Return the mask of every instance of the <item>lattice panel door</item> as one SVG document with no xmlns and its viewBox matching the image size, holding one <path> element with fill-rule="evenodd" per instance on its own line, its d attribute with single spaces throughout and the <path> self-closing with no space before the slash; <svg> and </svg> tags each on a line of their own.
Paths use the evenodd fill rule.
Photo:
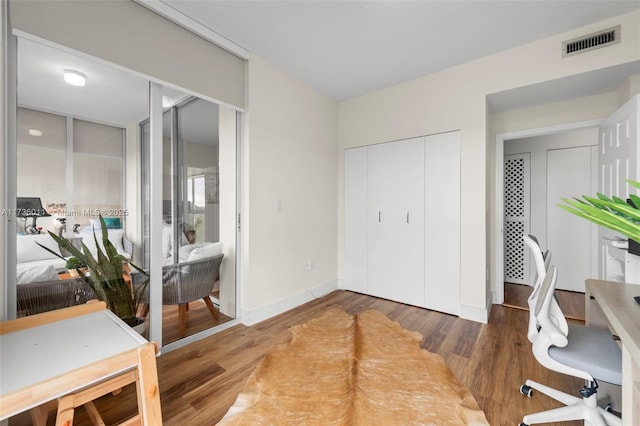
<svg viewBox="0 0 640 426">
<path fill-rule="evenodd" d="M 504 213 L 505 217 L 504 224 L 504 281 L 514 283 L 527 284 L 529 275 L 529 257 L 525 252 L 523 235 L 529 231 L 530 202 L 530 157 L 528 153 L 522 154 L 506 155 L 504 166 Z"/>
</svg>

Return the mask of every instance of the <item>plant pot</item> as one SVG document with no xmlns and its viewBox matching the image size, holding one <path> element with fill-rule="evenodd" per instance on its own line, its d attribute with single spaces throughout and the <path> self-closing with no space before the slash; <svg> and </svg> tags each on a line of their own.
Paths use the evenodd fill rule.
<svg viewBox="0 0 640 426">
<path fill-rule="evenodd" d="M 138 324 L 131 327 L 137 332 L 142 335 L 146 330 L 146 318 L 142 317 L 136 317 L 137 323 Z"/>
</svg>

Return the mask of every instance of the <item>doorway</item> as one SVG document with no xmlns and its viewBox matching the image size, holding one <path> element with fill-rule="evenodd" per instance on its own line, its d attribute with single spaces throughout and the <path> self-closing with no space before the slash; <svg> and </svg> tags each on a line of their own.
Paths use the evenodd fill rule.
<svg viewBox="0 0 640 426">
<path fill-rule="evenodd" d="M 172 90 L 163 93 L 164 109 L 162 116 L 162 295 L 162 344 L 168 345 L 231 322 L 236 316 L 236 291 L 235 268 L 230 268 L 235 244 L 235 222 L 221 219 L 221 214 L 234 217 L 235 213 L 237 122 L 236 112 L 225 106 Z M 141 257 L 144 269 L 150 268 L 150 237 L 151 148 L 150 119 L 140 122 L 141 187 L 143 195 L 141 206 L 142 232 Z M 217 265 L 213 259 L 222 254 L 222 261 Z"/>
<path fill-rule="evenodd" d="M 546 137 L 550 138 L 549 145 L 544 151 L 544 155 L 538 155 L 534 162 L 543 164 L 545 172 L 541 176 L 537 165 L 532 165 L 531 180 L 536 185 L 542 185 L 544 192 L 531 197 L 531 208 L 535 210 L 531 217 L 531 223 L 529 228 L 522 231 L 528 233 L 537 232 L 542 246 L 551 249 L 548 245 L 547 232 L 547 190 L 546 165 L 548 160 L 546 151 L 563 148 L 562 144 L 552 139 L 561 138 L 563 134 L 574 131 L 582 132 L 589 128 L 595 129 L 601 120 L 592 120 L 590 121 L 580 122 L 500 134 L 496 138 L 496 163 L 498 167 L 496 181 L 496 212 L 504 212 L 505 204 L 505 179 L 504 158 L 506 154 L 515 152 L 506 149 L 514 149 L 508 144 L 515 144 L 519 141 L 533 138 Z M 496 231 L 495 279 L 494 284 L 495 292 L 494 303 L 501 304 L 505 302 L 505 282 L 503 272 L 505 268 L 505 218 L 503 214 L 496 214 Z M 597 245 L 594 251 L 589 254 L 593 256 L 591 265 L 597 265 Z M 589 233 L 591 241 L 597 242 L 597 228 Z M 597 135 L 596 138 L 585 145 L 597 144 Z M 565 143 L 564 147 L 567 148 L 578 145 Z M 570 196 L 581 195 L 582 192 L 570 193 Z M 532 277 L 528 276 L 524 279 L 529 283 Z M 597 185 L 597 176 L 592 182 Z M 526 253 L 527 261 L 530 254 Z M 532 268 L 528 275 L 533 273 Z M 597 270 L 592 273 L 597 275 Z M 521 149 L 520 152 L 528 152 Z M 598 135 L 596 129 L 594 134 Z"/>
</svg>

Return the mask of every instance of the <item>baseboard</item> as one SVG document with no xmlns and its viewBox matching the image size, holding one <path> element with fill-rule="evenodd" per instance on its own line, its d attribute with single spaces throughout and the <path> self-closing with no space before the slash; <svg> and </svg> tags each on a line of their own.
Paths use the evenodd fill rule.
<svg viewBox="0 0 640 426">
<path fill-rule="evenodd" d="M 243 324 L 249 326 L 265 320 L 294 308 L 317 298 L 323 297 L 331 292 L 339 289 L 339 280 L 331 280 L 320 285 L 300 292 L 265 306 L 250 310 L 242 309 L 240 320 Z"/>
<path fill-rule="evenodd" d="M 482 323 L 488 323 L 489 311 L 490 313 L 491 300 L 489 300 L 489 304 L 484 309 L 460 304 L 460 318 Z"/>
</svg>

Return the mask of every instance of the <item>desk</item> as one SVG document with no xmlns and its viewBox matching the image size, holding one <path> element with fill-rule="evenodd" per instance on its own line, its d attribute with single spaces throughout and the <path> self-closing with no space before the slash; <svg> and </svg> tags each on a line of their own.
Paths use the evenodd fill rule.
<svg viewBox="0 0 640 426">
<path fill-rule="evenodd" d="M 624 425 L 640 425 L 640 306 L 634 301 L 633 296 L 640 296 L 640 285 L 588 279 L 586 283 L 586 313 L 587 325 L 596 325 L 598 314 L 592 301 L 598 307 L 612 333 L 619 337 L 622 351 L 622 409 Z"/>
<path fill-rule="evenodd" d="M 57 425 L 68 425 L 72 423 L 74 408 L 131 383 L 136 382 L 139 413 L 135 419 L 142 425 L 162 425 L 155 357 L 155 347 L 130 328 L 110 311 L 105 309 L 105 302 L 97 302 L 26 317 L 0 324 L 0 420 L 58 399 Z"/>
</svg>

